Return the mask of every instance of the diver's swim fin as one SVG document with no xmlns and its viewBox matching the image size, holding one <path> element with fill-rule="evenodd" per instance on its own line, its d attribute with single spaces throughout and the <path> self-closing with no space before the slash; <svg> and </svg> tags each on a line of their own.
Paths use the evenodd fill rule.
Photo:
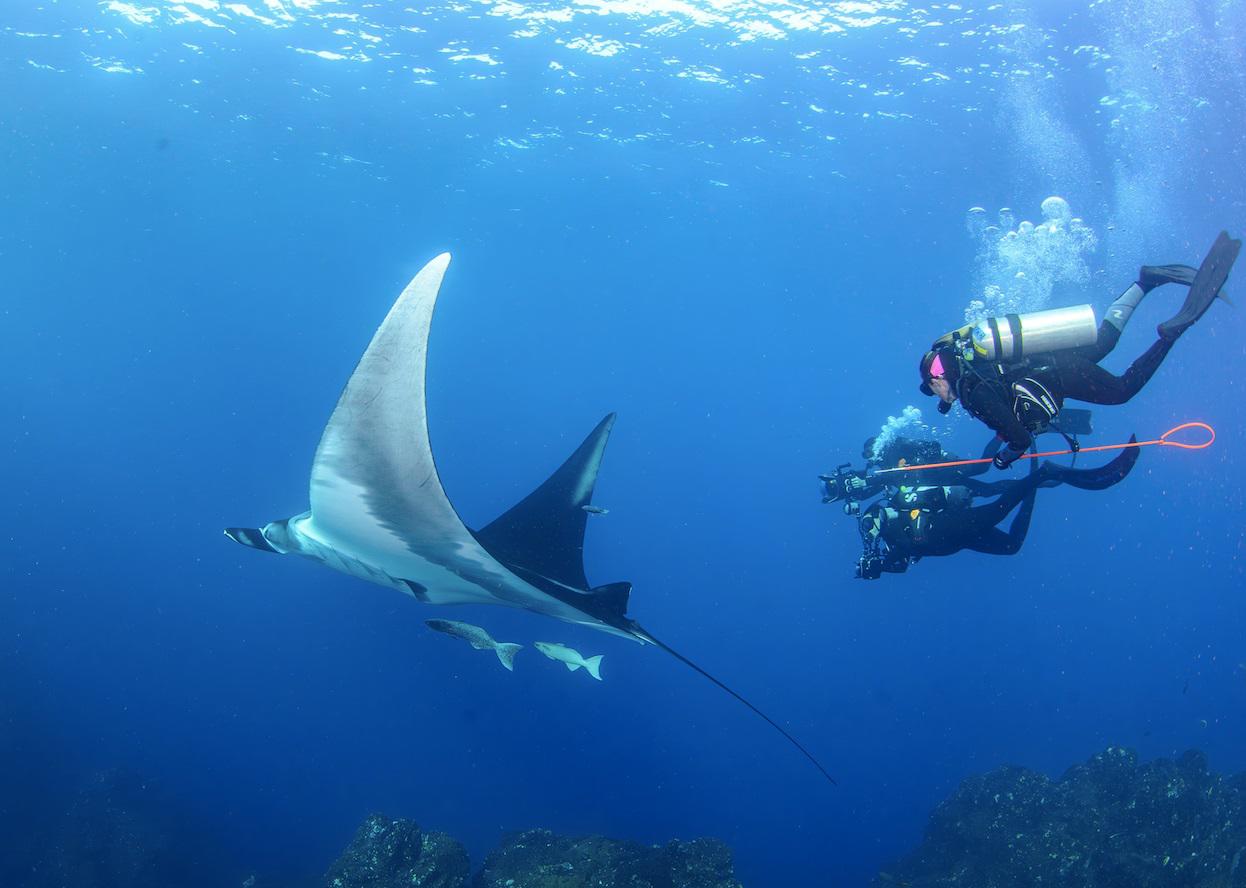
<svg viewBox="0 0 1246 888">
<path fill-rule="evenodd" d="M 1123 480 L 1133 468 L 1140 455 L 1140 447 L 1127 447 L 1111 461 L 1100 467 L 1095 468 L 1075 469 L 1049 462 L 1044 465 L 1043 470 L 1051 480 L 1086 490 L 1104 490 Z M 1136 443 L 1136 436 L 1131 435 L 1129 443 Z"/>
<path fill-rule="evenodd" d="M 1184 265 L 1166 265 L 1162 266 L 1141 266 L 1138 281 L 1139 285 L 1146 291 L 1167 283 L 1179 283 L 1187 286 L 1191 286 L 1197 274 L 1197 269 Z"/>
<path fill-rule="evenodd" d="M 1205 313 L 1217 296 L 1227 279 L 1241 247 L 1241 241 L 1230 238 L 1227 233 L 1222 231 L 1205 258 L 1194 279 L 1181 310 L 1172 318 L 1160 324 L 1157 329 L 1161 338 L 1172 341 L 1181 335 Z"/>
</svg>

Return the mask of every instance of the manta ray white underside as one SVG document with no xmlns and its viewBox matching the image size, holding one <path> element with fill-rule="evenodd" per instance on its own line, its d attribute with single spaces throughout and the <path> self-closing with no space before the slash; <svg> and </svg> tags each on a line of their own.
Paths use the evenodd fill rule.
<svg viewBox="0 0 1246 888">
<path fill-rule="evenodd" d="M 355 577 L 395 588 L 430 604 L 492 604 L 520 608 L 645 642 L 652 640 L 625 616 L 630 584 L 620 583 L 589 589 L 582 566 L 583 534 L 596 477 L 614 416 L 607 416 L 569 459 L 543 485 L 506 514 L 478 532 L 470 531 L 453 508 L 439 479 L 429 438 L 425 392 L 427 349 L 434 308 L 450 258 L 447 252 L 430 261 L 405 288 L 380 326 L 348 382 L 325 429 L 315 455 L 310 480 L 310 511 L 260 528 L 229 528 L 226 535 L 253 548 L 305 556 Z"/>
</svg>

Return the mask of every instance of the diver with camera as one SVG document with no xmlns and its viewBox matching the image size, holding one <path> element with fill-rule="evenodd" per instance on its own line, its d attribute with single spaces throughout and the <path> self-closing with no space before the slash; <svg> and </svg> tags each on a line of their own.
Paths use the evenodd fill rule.
<svg viewBox="0 0 1246 888">
<path fill-rule="evenodd" d="M 1130 447 L 1102 467 L 1079 469 L 1034 460 L 1025 479 L 984 483 L 968 477 L 963 485 L 946 487 L 896 488 L 894 496 L 876 501 L 862 511 L 858 523 L 864 550 L 856 566 L 857 578 L 878 580 L 884 572 L 900 574 L 922 558 L 951 555 L 966 549 L 986 554 L 1013 555 L 1020 550 L 1028 533 L 1038 488 L 1065 484 L 1085 490 L 1104 490 L 1123 480 L 1133 468 L 1141 451 Z M 1007 531 L 996 527 L 1015 509 L 1019 509 Z M 990 503 L 974 506 L 974 500 L 996 496 Z"/>
<path fill-rule="evenodd" d="M 864 469 L 855 469 L 843 462 L 831 475 L 821 475 L 824 503 L 843 502 L 845 514 L 856 517 L 864 550 L 855 567 L 857 578 L 878 579 L 884 573 L 902 573 L 923 557 L 946 555 L 966 549 L 992 554 L 1013 554 L 1020 549 L 1027 534 L 1037 489 L 1065 483 L 1082 489 L 1103 490 L 1124 479 L 1137 460 L 1137 451 L 1128 451 L 1100 468 L 1076 469 L 1051 463 L 1034 464 L 1025 480 L 982 481 L 978 476 L 989 470 L 990 461 L 1003 443 L 993 435 L 976 463 L 946 466 L 936 464 L 960 462 L 958 455 L 947 452 L 937 440 L 899 436 L 879 445 L 877 437 L 868 438 L 863 447 Z M 1092 434 L 1091 412 L 1069 408 L 1061 415 L 1063 436 Z M 1007 532 L 996 528 L 1017 506 L 1021 507 Z"/>
<path fill-rule="evenodd" d="M 818 475 L 824 490 L 822 502 L 826 504 L 843 501 L 845 514 L 858 515 L 862 503 L 897 486 L 894 473 L 878 470 L 906 466 L 958 461 L 959 457 L 944 450 L 938 441 L 931 439 L 917 439 L 899 436 L 878 447 L 878 439 L 875 435 L 864 442 L 862 456 L 865 461 L 865 469 L 853 469 L 850 463 L 843 463 L 830 475 Z M 904 484 L 908 489 L 932 486 L 958 486 L 971 483 L 967 480 L 988 470 L 983 464 L 969 466 L 919 470 L 906 475 Z M 984 457 L 991 457 L 1000 444 L 993 437 L 983 452 Z M 987 491 L 982 491 L 980 495 L 993 495 Z"/>
</svg>

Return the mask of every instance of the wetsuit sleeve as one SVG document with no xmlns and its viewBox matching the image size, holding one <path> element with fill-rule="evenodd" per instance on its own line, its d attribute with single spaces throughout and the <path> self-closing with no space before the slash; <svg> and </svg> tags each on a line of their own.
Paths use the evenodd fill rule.
<svg viewBox="0 0 1246 888">
<path fill-rule="evenodd" d="M 986 385 L 979 385 L 969 393 L 971 402 L 966 405 L 970 411 L 996 432 L 1014 451 L 1021 452 L 1028 450 L 1032 443 L 1032 436 L 1016 417 L 1010 406 L 998 392 Z"/>
<path fill-rule="evenodd" d="M 885 477 L 876 475 L 872 476 L 865 475 L 863 471 L 862 474 L 865 486 L 857 493 L 856 497 L 860 502 L 871 498 L 884 490 L 886 486 Z"/>
</svg>

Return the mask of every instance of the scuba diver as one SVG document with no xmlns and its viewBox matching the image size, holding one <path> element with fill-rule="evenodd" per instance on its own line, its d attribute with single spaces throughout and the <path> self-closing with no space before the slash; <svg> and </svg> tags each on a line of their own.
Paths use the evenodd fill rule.
<svg viewBox="0 0 1246 888">
<path fill-rule="evenodd" d="M 982 482 L 975 478 L 987 470 L 990 459 L 1001 445 L 997 438 L 991 438 L 981 456 L 989 462 L 963 466 L 915 469 L 898 474 L 889 469 L 940 462 L 957 462 L 960 457 L 944 450 L 938 441 L 896 437 L 880 450 L 875 446 L 876 438 L 872 437 L 865 441 L 862 454 L 866 461 L 865 469 L 853 469 L 849 462 L 838 466 L 833 475 L 818 475 L 824 486 L 823 504 L 844 501 L 843 510 L 846 515 L 858 516 L 864 503 L 881 494 L 898 508 L 919 506 L 942 508 L 946 501 L 999 495 L 1007 488 L 1008 482 Z"/>
<path fill-rule="evenodd" d="M 889 486 L 896 486 L 887 468 L 958 462 L 962 457 L 944 450 L 937 440 L 896 436 L 879 448 L 877 435 L 864 441 L 862 456 L 866 463 L 864 469 L 852 469 L 850 463 L 840 464 L 832 475 L 818 475 L 824 486 L 823 504 L 827 504 L 843 500 L 845 514 L 859 514 L 861 503 L 884 491 Z M 980 456 L 986 463 L 911 470 L 905 477 L 906 485 L 898 490 L 919 490 L 929 487 L 966 487 L 971 494 L 982 497 L 998 495 L 1002 491 L 997 483 L 977 481 L 976 477 L 988 471 L 990 459 L 995 455 L 1002 443 L 998 437 L 991 437 Z M 1092 434 L 1091 411 L 1069 408 L 1060 413 L 1059 422 L 1051 424 L 1047 431 L 1057 431 L 1076 448 L 1076 436 Z"/>
<path fill-rule="evenodd" d="M 933 488 L 937 495 L 927 495 L 915 504 L 901 496 L 878 500 L 863 512 L 858 523 L 864 549 L 857 566 L 857 578 L 878 579 L 883 572 L 900 573 L 924 557 L 950 555 L 965 549 L 993 555 L 1011 555 L 1020 551 L 1029 529 L 1038 488 L 1065 484 L 1087 490 L 1105 490 L 1127 477 L 1141 453 L 1137 448 L 1129 448 L 1100 468 L 1074 469 L 1046 461 L 1040 466 L 1033 461 L 1025 479 L 1003 481 L 988 485 L 998 496 L 993 502 L 972 506 L 973 495 L 968 487 Z M 1020 505 L 1008 531 L 995 527 Z"/>
<path fill-rule="evenodd" d="M 996 468 L 1006 468 L 1027 452 L 1036 433 L 1057 423 L 1066 398 L 1101 404 L 1125 404 L 1144 387 L 1180 336 L 1207 311 L 1226 281 L 1242 244 L 1222 232 L 1197 271 L 1187 266 L 1142 266 L 1138 279 L 1110 307 L 1096 330 L 1093 309 L 1088 305 L 993 318 L 955 330 L 937 340 L 920 361 L 921 392 L 940 397 L 939 412 L 947 413 L 958 399 L 968 412 L 992 428 L 1006 445 L 992 457 Z M 1149 291 L 1165 283 L 1181 283 L 1190 288 L 1183 306 L 1175 316 L 1157 326 L 1157 341 L 1118 377 L 1097 364 L 1114 348 L 1134 311 Z"/>
</svg>

